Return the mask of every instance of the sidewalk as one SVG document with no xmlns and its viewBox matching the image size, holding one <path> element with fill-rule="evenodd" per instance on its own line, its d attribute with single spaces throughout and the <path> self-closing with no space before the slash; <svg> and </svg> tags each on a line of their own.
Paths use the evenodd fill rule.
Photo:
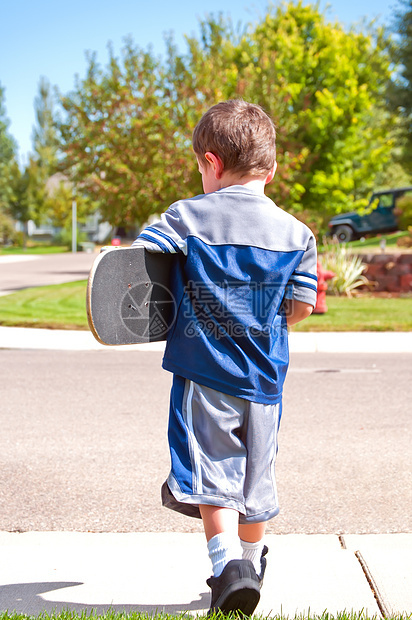
<svg viewBox="0 0 412 620">
<path fill-rule="evenodd" d="M 69 532 L 32 532 L 28 533 L 0 533 L 1 560 L 0 567 L 0 609 L 29 614 L 57 611 L 64 609 L 102 613 L 110 608 L 115 611 L 179 614 L 186 610 L 193 615 L 206 613 L 211 596 L 205 580 L 211 573 L 203 534 L 162 533 L 100 534 Z M 268 535 L 266 541 L 269 547 L 268 563 L 262 595 L 255 613 L 262 616 L 306 614 L 322 614 L 325 610 L 334 615 L 343 611 L 388 616 L 396 614 L 410 614 L 412 610 L 412 535 L 346 535 L 342 537 L 330 535 Z"/>
<path fill-rule="evenodd" d="M 289 337 L 290 351 L 297 353 L 324 352 L 357 353 L 412 353 L 412 332 L 292 332 Z M 8 327 L 0 326 L 0 349 L 35 349 L 58 350 L 117 350 L 128 351 L 132 350 L 149 351 L 164 349 L 164 342 L 114 347 L 102 345 L 95 340 L 91 332 Z"/>
</svg>

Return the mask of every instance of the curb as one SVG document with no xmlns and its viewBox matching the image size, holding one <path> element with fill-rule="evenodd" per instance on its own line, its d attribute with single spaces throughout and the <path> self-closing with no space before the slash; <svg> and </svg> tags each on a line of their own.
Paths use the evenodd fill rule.
<svg viewBox="0 0 412 620">
<path fill-rule="evenodd" d="M 412 332 L 291 332 L 289 338 L 290 353 L 412 353 Z M 27 349 L 80 351 L 93 350 L 148 351 L 164 351 L 165 342 L 119 346 L 105 346 L 95 340 L 91 332 L 11 327 L 0 326 L 0 349 Z"/>
</svg>

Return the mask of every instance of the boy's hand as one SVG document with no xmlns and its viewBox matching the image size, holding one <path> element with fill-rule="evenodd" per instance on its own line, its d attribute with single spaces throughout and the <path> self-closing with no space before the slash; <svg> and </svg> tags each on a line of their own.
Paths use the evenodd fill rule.
<svg viewBox="0 0 412 620">
<path fill-rule="evenodd" d="M 312 305 L 307 303 L 291 299 L 285 299 L 284 304 L 288 327 L 290 327 L 305 319 L 311 315 L 314 309 Z"/>
</svg>

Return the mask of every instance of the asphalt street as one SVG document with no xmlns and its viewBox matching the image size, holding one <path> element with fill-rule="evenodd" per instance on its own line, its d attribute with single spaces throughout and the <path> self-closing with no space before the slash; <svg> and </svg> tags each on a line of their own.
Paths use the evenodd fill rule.
<svg viewBox="0 0 412 620">
<path fill-rule="evenodd" d="M 160 487 L 168 472 L 167 423 L 168 399 L 171 376 L 161 369 L 161 352 L 69 351 L 0 350 L 0 422 L 0 531 L 58 530 L 102 532 L 201 532 L 201 524 L 162 508 L 160 500 Z M 410 448 L 412 436 L 410 354 L 311 354 L 293 354 L 286 384 L 277 468 L 281 514 L 270 523 L 269 533 L 346 534 L 412 532 L 412 465 Z"/>
<path fill-rule="evenodd" d="M 68 253 L 44 255 L 6 255 L 0 256 L 0 294 L 10 293 L 24 288 L 62 283 L 72 281 L 87 279 L 92 264 L 97 255 L 96 253 L 80 252 L 76 253 Z"/>
</svg>

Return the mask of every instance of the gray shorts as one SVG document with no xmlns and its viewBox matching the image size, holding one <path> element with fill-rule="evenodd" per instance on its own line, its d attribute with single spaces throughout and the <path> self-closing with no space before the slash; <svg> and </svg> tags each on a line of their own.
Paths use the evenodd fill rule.
<svg viewBox="0 0 412 620">
<path fill-rule="evenodd" d="M 279 512 L 275 475 L 275 464 L 277 449 L 277 436 L 281 413 L 281 404 L 271 405 L 255 403 L 219 392 L 175 375 L 171 393 L 169 425 L 169 442 L 171 457 L 171 472 L 162 489 L 163 505 L 190 516 L 200 517 L 199 504 L 204 504 L 232 508 L 240 513 L 240 523 L 253 523 L 269 520 Z"/>
</svg>

